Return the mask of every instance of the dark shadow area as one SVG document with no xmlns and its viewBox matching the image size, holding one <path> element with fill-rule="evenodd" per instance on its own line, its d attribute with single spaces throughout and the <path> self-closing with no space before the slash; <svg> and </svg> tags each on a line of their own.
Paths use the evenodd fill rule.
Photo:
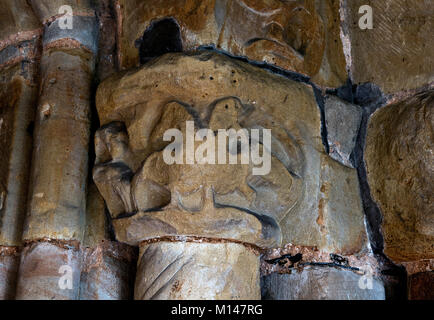
<svg viewBox="0 0 434 320">
<path fill-rule="evenodd" d="M 143 64 L 154 58 L 167 53 L 180 52 L 183 50 L 179 24 L 173 18 L 167 18 L 152 23 L 148 29 L 144 33 L 141 39 L 136 40 L 136 46 L 139 49 L 140 63 Z"/>
</svg>

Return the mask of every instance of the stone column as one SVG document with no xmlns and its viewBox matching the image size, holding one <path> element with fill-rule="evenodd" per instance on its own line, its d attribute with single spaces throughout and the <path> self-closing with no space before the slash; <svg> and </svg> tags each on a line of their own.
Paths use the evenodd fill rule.
<svg viewBox="0 0 434 320">
<path fill-rule="evenodd" d="M 259 255 L 257 251 L 242 244 L 229 242 L 215 243 L 202 238 L 199 243 L 185 241 L 145 243 L 140 246 L 140 257 L 138 263 L 137 278 L 135 286 L 134 299 L 139 300 L 260 300 Z"/>
<path fill-rule="evenodd" d="M 39 50 L 42 29 L 30 6 L 23 0 L 5 0 L 0 7 L 0 152 L 1 156 L 0 171 L 0 299 L 13 299 L 15 294 L 15 284 L 20 252 L 23 220 L 25 216 L 30 160 L 31 155 L 34 108 L 37 92 L 36 77 L 37 73 Z"/>
<path fill-rule="evenodd" d="M 109 231 L 110 227 L 107 219 L 105 202 L 99 193 L 94 183 L 89 179 L 86 209 L 86 222 L 85 233 L 82 245 L 82 268 L 80 282 L 80 300 L 125 300 L 133 298 L 134 284 L 137 260 L 137 249 L 133 247 L 115 241 Z M 111 0 L 102 0 L 97 2 L 96 11 L 98 17 L 100 30 L 98 53 L 95 74 L 97 83 L 117 72 L 116 45 L 116 20 Z M 96 127 L 94 125 L 91 129 L 91 135 Z M 88 156 L 92 157 L 92 150 Z M 95 117 L 93 123 L 97 122 Z"/>
<path fill-rule="evenodd" d="M 105 212 L 105 203 L 94 184 L 90 183 L 87 197 L 86 220 L 85 236 L 82 245 L 82 263 L 80 281 L 80 300 L 125 300 L 132 299 L 137 256 L 136 250 L 128 245 L 112 241 L 108 231 L 109 227 Z"/>
<path fill-rule="evenodd" d="M 384 237 L 384 252 L 394 263 L 403 265 L 408 273 L 408 299 L 432 299 L 434 286 L 433 276 L 434 270 L 434 205 L 432 189 L 434 178 L 432 155 L 434 148 L 433 138 L 434 110 L 434 92 L 432 88 L 409 97 L 389 104 L 378 110 L 371 116 L 367 129 L 367 141 L 365 151 L 365 161 L 367 176 L 372 196 L 382 212 L 381 230 Z"/>
<path fill-rule="evenodd" d="M 34 10 L 44 25 L 43 50 L 41 61 L 41 79 L 39 100 L 35 122 L 35 143 L 34 147 L 28 213 L 23 236 L 26 245 L 22 253 L 16 299 L 78 299 L 81 255 L 79 248 L 84 232 L 86 188 L 88 165 L 88 151 L 90 131 L 90 104 L 92 80 L 97 49 L 98 23 L 89 1 L 31 1 Z M 58 282 L 62 274 L 58 273 L 64 265 L 72 269 L 73 277 L 72 289 L 61 289 Z M 62 24 L 63 12 L 58 10 L 64 5 L 69 5 L 73 11 L 71 29 Z"/>
</svg>

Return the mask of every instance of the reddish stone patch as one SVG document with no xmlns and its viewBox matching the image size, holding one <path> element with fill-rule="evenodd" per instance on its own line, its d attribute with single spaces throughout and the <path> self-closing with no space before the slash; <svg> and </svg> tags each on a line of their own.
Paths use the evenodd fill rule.
<svg viewBox="0 0 434 320">
<path fill-rule="evenodd" d="M 414 274 L 408 278 L 408 296 L 409 300 L 434 300 L 434 271 L 428 271 L 430 272 L 425 272 Z"/>
</svg>

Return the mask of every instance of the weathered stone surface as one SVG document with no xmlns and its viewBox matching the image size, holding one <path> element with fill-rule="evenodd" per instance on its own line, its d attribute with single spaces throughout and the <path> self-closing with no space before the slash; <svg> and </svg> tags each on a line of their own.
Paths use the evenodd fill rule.
<svg viewBox="0 0 434 320">
<path fill-rule="evenodd" d="M 364 275 L 360 275 L 350 271 L 326 267 L 306 267 L 300 271 L 295 270 L 289 274 L 283 274 L 273 273 L 261 279 L 262 293 L 263 299 L 278 300 L 385 300 L 385 289 L 383 283 L 374 277 L 372 280 L 372 289 L 362 289 L 367 283 Z M 362 283 L 361 287 L 358 283 Z"/>
<path fill-rule="evenodd" d="M 0 51 L 0 69 L 8 68 L 17 64 L 22 63 L 22 71 L 20 72 L 22 76 L 31 82 L 35 80 L 31 77 L 35 76 L 34 72 L 37 68 L 37 64 L 33 63 L 39 58 L 39 48 L 40 38 L 35 34 L 35 38 L 30 40 L 25 40 L 16 44 L 13 44 L 4 48 L 4 49 Z"/>
<path fill-rule="evenodd" d="M 83 51 L 77 49 L 49 50 L 45 52 L 41 62 L 41 76 L 43 80 L 36 117 L 35 144 L 33 159 L 30 207 L 24 230 L 24 239 L 31 240 L 45 238 L 71 240 L 81 240 L 83 236 L 83 230 L 85 214 L 85 187 L 87 179 L 88 161 L 90 90 L 93 65 L 93 58 Z"/>
<path fill-rule="evenodd" d="M 355 253 L 364 247 L 365 233 L 356 172 L 335 162 L 324 153 L 321 137 L 321 116 L 311 88 L 303 83 L 298 83 L 216 53 L 203 52 L 195 55 L 172 54 L 164 56 L 138 70 L 110 78 L 101 85 L 97 94 L 97 109 L 103 126 L 96 136 L 97 164 L 94 171 L 94 179 L 115 219 L 113 223 L 118 241 L 136 245 L 144 240 L 162 236 L 187 235 L 238 240 L 268 247 L 290 242 L 326 248 L 336 252 Z M 180 164 L 168 165 L 164 162 L 161 150 L 168 144 L 160 138 L 167 129 L 179 128 L 185 133 L 185 121 L 194 119 L 212 130 L 231 128 L 270 128 L 272 137 L 271 170 L 268 175 L 258 176 L 251 175 L 252 165 L 198 165 Z M 141 190 L 147 190 L 156 184 L 160 186 L 154 190 L 153 206 L 140 195 Z M 164 188 L 168 189 L 171 195 L 169 204 Z M 137 171 L 140 162 L 143 166 Z M 149 208 L 158 210 L 144 211 Z"/>
<path fill-rule="evenodd" d="M 356 171 L 345 167 L 331 159 L 325 155 L 321 155 L 321 168 L 320 187 L 318 195 L 317 211 L 318 215 L 316 221 L 320 231 L 320 241 L 318 247 L 331 252 L 348 255 L 356 253 L 365 248 L 366 242 L 366 232 L 364 222 L 364 215 L 360 197 L 359 185 Z M 303 225 L 305 232 L 312 232 L 307 224 L 303 221 L 298 224 L 297 233 L 300 237 Z M 292 224 L 289 218 L 285 227 L 287 228 Z M 300 242 L 293 241 L 292 243 L 303 243 L 303 238 L 300 238 Z"/>
<path fill-rule="evenodd" d="M 117 72 L 117 67 L 118 63 L 117 58 L 117 23 L 115 14 L 114 1 L 110 0 L 101 0 L 97 2 L 96 11 L 99 23 L 100 31 L 99 29 L 98 52 L 98 58 L 96 70 L 96 75 L 97 81 L 103 81 L 109 76 Z"/>
<path fill-rule="evenodd" d="M 18 299 L 132 299 L 137 253 L 125 243 L 142 246 L 135 291 L 137 299 L 259 299 L 257 246 L 270 249 L 260 269 L 264 274 L 264 297 L 284 299 L 383 299 L 407 285 L 409 299 L 432 299 L 434 248 L 432 137 L 433 73 L 432 41 L 433 11 L 427 1 L 409 0 L 290 0 L 98 0 L 2 0 L 0 8 L 0 239 L 0 299 L 15 299 L 18 280 Z M 240 165 L 170 165 L 164 161 L 163 150 L 170 143 L 162 138 L 167 129 L 177 128 L 186 136 L 185 121 L 195 121 L 194 134 L 201 129 L 248 129 L 247 136 L 254 143 L 253 129 L 272 129 L 271 147 L 258 147 L 271 158 L 271 171 L 263 176 L 254 176 L 252 163 Z M 371 246 L 367 242 L 357 176 L 352 159 L 361 160 L 368 113 L 381 104 L 379 97 L 390 103 L 371 118 L 366 147 L 367 183 L 363 166 L 358 167 Z M 101 85 L 96 101 L 101 123 L 89 114 L 94 101 L 92 87 L 117 72 L 118 62 L 123 70 L 146 63 L 143 67 L 116 75 Z M 373 6 L 374 30 L 360 30 L 358 8 L 367 4 Z M 375 267 L 374 290 L 361 290 L 359 269 L 367 265 Z M 38 106 L 30 197 L 27 197 L 33 114 L 33 106 Z M 73 30 L 59 29 L 60 7 L 69 4 L 73 10 Z M 59 290 L 60 266 L 73 267 L 73 290 Z M 88 181 L 88 161 L 94 159 L 93 150 L 87 143 L 98 125 L 102 125 L 95 136 L 95 184 Z M 365 108 L 357 154 L 352 154 L 363 110 L 326 93 L 352 100 Z M 24 237 L 25 246 L 20 267 L 19 256 L 27 198 L 29 205 Z M 41 83 L 39 104 L 35 104 L 36 82 Z M 384 234 L 386 254 L 400 265 L 396 266 L 382 254 Z M 327 156 L 323 143 L 328 142 L 331 151 Z M 43 49 L 42 73 L 38 68 L 41 53 Z M 202 152 L 198 142 L 192 153 Z M 324 97 L 325 109 L 317 107 Z M 121 244 L 112 241 L 114 232 Z M 160 55 L 181 51 L 185 54 Z M 211 52 L 223 51 L 230 56 Z M 280 68 L 300 73 L 284 72 Z"/>
<path fill-rule="evenodd" d="M 71 7 L 74 15 L 89 16 L 94 15 L 93 6 L 94 0 L 29 0 L 34 10 L 39 19 L 44 23 L 51 21 L 60 16 L 64 14 L 64 11 L 59 12 L 62 6 L 66 5 Z"/>
<path fill-rule="evenodd" d="M 124 300 L 131 299 L 133 295 L 135 268 L 137 263 L 137 253 L 133 248 L 125 244 L 110 241 L 109 226 L 105 211 L 106 210 L 104 200 L 93 183 L 89 183 L 86 207 L 86 220 L 85 233 L 82 245 L 82 253 L 83 257 L 80 281 L 80 300 Z"/>
<path fill-rule="evenodd" d="M 261 275 L 267 275 L 273 273 L 290 273 L 291 270 L 306 266 L 311 266 L 317 264 L 326 267 L 336 267 L 363 273 L 368 265 L 378 276 L 381 266 L 377 258 L 370 250 L 364 250 L 353 255 L 345 255 L 316 248 L 318 247 L 303 246 L 292 244 L 288 244 L 279 248 L 274 248 L 263 251 L 261 257 Z"/>
<path fill-rule="evenodd" d="M 350 42 L 350 66 L 352 77 L 355 83 L 373 82 L 382 88 L 383 92 L 390 93 L 417 88 L 434 81 L 434 43 L 432 39 L 432 31 L 434 27 L 434 10 L 432 5 L 429 1 L 409 0 L 388 0 L 384 1 L 362 0 L 345 0 L 344 5 L 346 14 L 345 21 Z M 362 15 L 357 12 L 362 5 L 371 5 L 373 12 L 373 29 L 363 30 L 359 28 L 359 20 Z"/>
<path fill-rule="evenodd" d="M 33 107 L 35 103 L 37 91 L 36 85 L 32 83 L 34 72 L 27 73 L 27 78 L 21 74 L 21 65 L 15 65 L 0 71 L 0 152 L 2 159 L 0 166 L 0 245 L 9 246 L 17 246 L 21 244 L 22 228 L 26 209 L 28 182 L 32 144 L 32 136 L 31 126 L 34 116 Z"/>
<path fill-rule="evenodd" d="M 315 4 L 316 9 L 324 25 L 325 49 L 320 69 L 317 74 L 309 74 L 313 82 L 320 86 L 333 87 L 338 87 L 344 84 L 348 78 L 347 65 L 342 42 L 341 36 L 340 1 L 336 0 L 327 0 L 323 1 L 316 1 Z"/>
<path fill-rule="evenodd" d="M 365 153 L 365 157 L 368 179 L 373 198 L 378 204 L 383 214 L 382 228 L 385 242 L 385 252 L 393 261 L 412 261 L 420 259 L 432 259 L 434 255 L 434 202 L 432 188 L 434 181 L 434 168 L 432 158 L 433 149 L 434 99 L 434 94 L 432 90 L 413 97 L 405 101 L 384 107 L 376 112 L 370 119 Z"/>
<path fill-rule="evenodd" d="M 80 283 L 80 273 L 81 255 L 79 250 L 72 246 L 66 244 L 43 242 L 36 242 L 24 247 L 21 257 L 18 279 L 16 298 L 18 300 L 74 300 L 78 298 Z M 63 280 L 60 278 L 66 274 L 61 273 L 63 265 L 69 267 L 72 273 L 72 289 L 61 289 L 59 282 Z"/>
<path fill-rule="evenodd" d="M 118 0 L 118 7 L 120 62 L 122 67 L 127 68 L 138 64 L 139 58 L 144 59 L 167 52 L 171 49 L 176 51 L 194 49 L 202 45 L 211 45 L 239 56 L 245 56 L 252 60 L 274 64 L 282 68 L 302 73 L 314 77 L 315 81 L 321 85 L 338 87 L 346 81 L 346 68 L 340 35 L 339 2 L 334 0 L 320 1 L 298 1 L 288 2 L 284 1 L 230 0 L 215 0 L 199 1 L 195 0 L 169 1 L 152 0 L 145 3 L 137 0 Z M 151 34 L 157 32 L 165 37 Z M 164 52 L 157 52 L 159 47 Z"/>
<path fill-rule="evenodd" d="M 88 191 L 86 205 L 86 222 L 84 236 L 82 243 L 83 247 L 94 247 L 99 245 L 102 241 L 111 239 L 108 233 L 109 226 L 105 212 L 106 211 L 104 200 L 98 191 L 94 183 L 90 182 L 88 186 Z"/>
<path fill-rule="evenodd" d="M 135 300 L 260 300 L 259 255 L 242 245 L 233 243 L 200 243 L 178 242 L 160 242 L 155 244 L 143 245 L 140 250 L 137 274 L 142 276 L 137 277 L 135 288 Z"/>
<path fill-rule="evenodd" d="M 97 53 L 98 47 L 98 41 L 97 43 L 99 29 L 98 22 L 94 16 L 73 16 L 73 25 L 72 29 L 61 28 L 59 24 L 58 20 L 45 26 L 43 40 L 43 45 L 47 47 L 54 43 L 67 40 L 70 43 L 76 41 L 82 46 L 94 53 Z"/>
<path fill-rule="evenodd" d="M 38 20 L 35 16 L 31 8 L 28 4 L 26 0 L 3 0 L 0 9 L 0 50 L 9 45 L 18 43 L 19 42 L 32 39 L 35 34 L 40 34 L 37 30 L 41 28 L 41 26 Z"/>
<path fill-rule="evenodd" d="M 19 263 L 19 253 L 16 247 L 0 247 L 0 300 L 11 300 L 15 298 L 15 291 L 17 274 Z"/>
<path fill-rule="evenodd" d="M 80 300 L 127 300 L 133 297 L 134 280 L 137 258 L 135 250 L 129 246 L 113 242 L 103 241 L 98 246 L 91 248 L 87 248 L 83 250 L 83 260 L 80 281 Z"/>
<path fill-rule="evenodd" d="M 430 272 L 425 272 L 413 274 L 414 275 L 409 276 L 408 283 L 408 296 L 409 300 L 434 300 L 434 271 L 428 271 Z"/>
<path fill-rule="evenodd" d="M 350 158 L 355 146 L 362 119 L 362 111 L 361 107 L 346 102 L 334 96 L 327 96 L 325 104 L 325 118 L 327 130 L 327 136 L 329 147 L 329 153 L 332 158 L 346 166 L 350 167 L 354 167 L 354 166 Z"/>
<path fill-rule="evenodd" d="M 35 60 L 39 53 L 38 47 L 40 38 L 40 25 L 26 1 L 21 0 L 15 1 L 4 0 L 0 9 L 0 152 L 2 159 L 0 166 L 0 245 L 7 246 L 17 246 L 21 245 L 22 227 L 26 209 L 29 169 L 29 161 L 32 145 L 32 123 L 34 115 L 33 106 L 36 100 L 37 88 L 35 81 L 37 70 Z"/>
</svg>

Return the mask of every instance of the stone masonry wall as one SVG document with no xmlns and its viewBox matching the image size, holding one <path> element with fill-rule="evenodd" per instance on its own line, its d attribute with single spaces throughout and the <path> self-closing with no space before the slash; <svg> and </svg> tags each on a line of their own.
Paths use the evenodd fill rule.
<svg viewBox="0 0 434 320">
<path fill-rule="evenodd" d="M 434 7 L 426 0 L 298 0 L 294 1 L 264 0 L 0 0 L 0 299 L 122 300 L 135 299 L 278 299 L 282 300 L 333 299 L 345 300 L 434 299 L 434 154 Z M 250 166 L 169 167 L 159 164 L 165 143 L 160 135 L 164 129 L 180 126 L 181 121 L 192 121 L 212 130 L 231 128 L 270 128 L 272 133 L 272 171 L 262 179 L 249 176 Z"/>
</svg>

